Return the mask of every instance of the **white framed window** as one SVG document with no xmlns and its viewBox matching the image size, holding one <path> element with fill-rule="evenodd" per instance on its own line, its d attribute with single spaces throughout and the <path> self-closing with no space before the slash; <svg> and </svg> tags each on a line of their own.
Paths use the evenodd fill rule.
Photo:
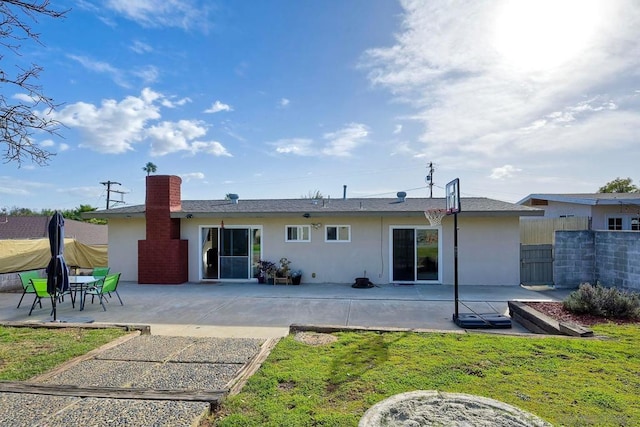
<svg viewBox="0 0 640 427">
<path fill-rule="evenodd" d="M 622 224 L 623 220 L 622 217 L 609 217 L 607 223 L 607 229 L 610 230 L 621 230 L 623 229 Z"/>
<path fill-rule="evenodd" d="M 351 239 L 350 234 L 350 225 L 327 225 L 325 228 L 325 242 L 350 242 Z"/>
<path fill-rule="evenodd" d="M 310 242 L 311 238 L 310 225 L 287 225 L 285 228 L 285 242 Z"/>
<path fill-rule="evenodd" d="M 640 231 L 640 217 L 631 217 L 630 222 L 630 229 L 633 231 Z"/>
</svg>

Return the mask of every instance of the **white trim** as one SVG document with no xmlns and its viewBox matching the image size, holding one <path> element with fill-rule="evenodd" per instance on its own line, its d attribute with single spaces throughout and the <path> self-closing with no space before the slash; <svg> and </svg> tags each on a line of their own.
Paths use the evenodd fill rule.
<svg viewBox="0 0 640 427">
<path fill-rule="evenodd" d="M 285 225 L 284 231 L 285 235 L 285 242 L 290 243 L 311 242 L 311 225 Z M 288 234 L 289 228 L 297 228 L 297 235 L 302 238 L 295 239 L 288 239 L 289 233 Z M 304 232 L 305 228 L 307 233 L 308 238 L 304 240 Z"/>
<path fill-rule="evenodd" d="M 238 224 L 221 226 L 221 224 L 210 224 L 202 225 L 202 224 L 198 226 L 198 240 L 199 244 L 198 251 L 198 263 L 199 265 L 198 270 L 199 280 L 203 282 L 216 282 L 222 280 L 226 282 L 244 282 L 258 280 L 251 277 L 247 279 L 221 279 L 218 272 L 218 279 L 204 278 L 203 263 L 205 255 L 202 250 L 201 238 L 202 238 L 202 229 L 218 228 L 218 239 L 221 230 L 224 228 L 229 229 L 248 229 L 250 234 L 249 238 L 253 239 L 252 232 L 259 229 L 261 238 L 264 236 L 263 225 L 248 225 Z M 252 242 L 249 242 L 249 275 L 250 277 L 253 270 L 253 261 Z M 261 241 L 259 259 L 263 259 L 264 241 Z M 218 246 L 218 252 L 221 250 Z"/>
<path fill-rule="evenodd" d="M 327 224 L 329 225 L 325 225 L 324 236 L 325 243 L 351 243 L 351 225 L 347 225 L 341 224 L 337 225 L 331 224 Z M 336 228 L 336 240 L 328 240 L 328 228 Z M 344 240 L 339 238 L 339 230 L 342 228 L 346 228 L 348 233 L 348 239 Z"/>
<path fill-rule="evenodd" d="M 438 230 L 438 280 L 417 280 L 408 283 L 426 284 L 441 284 L 443 279 L 443 235 L 442 226 L 416 225 L 406 224 L 408 225 L 390 225 L 389 228 L 388 248 L 389 254 L 388 253 L 389 267 L 389 283 L 407 283 L 406 281 L 393 281 L 393 230 L 398 229 L 410 229 L 417 230 L 421 229 L 430 230 Z M 414 242 L 414 256 L 418 256 L 415 249 L 416 242 Z M 414 277 L 417 276 L 415 269 L 414 271 Z"/>
<path fill-rule="evenodd" d="M 605 215 L 604 222 L 604 230 L 609 231 L 640 231 L 640 230 L 632 230 L 632 218 L 640 218 L 640 214 L 636 213 L 630 213 L 632 214 L 626 213 L 624 214 L 618 213 L 612 214 Z M 622 220 L 622 226 L 621 230 L 609 230 L 609 220 L 618 218 Z"/>
</svg>

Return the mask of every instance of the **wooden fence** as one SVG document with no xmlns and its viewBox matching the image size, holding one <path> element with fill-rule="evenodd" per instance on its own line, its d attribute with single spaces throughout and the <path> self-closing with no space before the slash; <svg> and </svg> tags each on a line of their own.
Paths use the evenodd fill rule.
<svg viewBox="0 0 640 427">
<path fill-rule="evenodd" d="M 555 231 L 560 230 L 590 230 L 590 217 L 566 217 L 564 218 L 523 218 L 520 222 L 520 243 L 524 245 L 540 245 L 549 244 L 553 245 L 555 242 Z"/>
</svg>

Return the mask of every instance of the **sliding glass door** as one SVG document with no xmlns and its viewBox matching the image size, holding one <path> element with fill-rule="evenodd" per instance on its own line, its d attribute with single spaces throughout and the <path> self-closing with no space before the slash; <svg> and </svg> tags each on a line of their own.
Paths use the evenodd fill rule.
<svg viewBox="0 0 640 427">
<path fill-rule="evenodd" d="M 405 228 L 393 228 L 391 233 L 392 241 L 391 245 L 392 269 L 392 282 L 440 282 L 439 271 L 439 253 L 440 249 L 439 240 L 439 229 L 412 227 Z"/>
<path fill-rule="evenodd" d="M 202 274 L 202 279 L 226 279 L 247 280 L 255 276 L 255 262 L 260 259 L 261 249 L 261 227 L 232 227 L 204 227 L 201 232 L 202 242 L 202 257 L 203 261 Z"/>
</svg>

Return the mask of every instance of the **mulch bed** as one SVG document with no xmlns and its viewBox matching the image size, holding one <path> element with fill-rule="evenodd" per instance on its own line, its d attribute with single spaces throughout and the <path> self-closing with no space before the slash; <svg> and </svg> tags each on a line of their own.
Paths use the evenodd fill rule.
<svg viewBox="0 0 640 427">
<path fill-rule="evenodd" d="M 610 322 L 621 325 L 628 324 L 636 324 L 640 325 L 640 319 L 624 319 L 608 318 L 584 314 L 574 314 L 565 309 L 562 302 L 527 302 L 526 304 L 546 315 L 560 321 L 575 323 L 587 327 L 592 326 L 597 324 L 608 323 Z"/>
</svg>

